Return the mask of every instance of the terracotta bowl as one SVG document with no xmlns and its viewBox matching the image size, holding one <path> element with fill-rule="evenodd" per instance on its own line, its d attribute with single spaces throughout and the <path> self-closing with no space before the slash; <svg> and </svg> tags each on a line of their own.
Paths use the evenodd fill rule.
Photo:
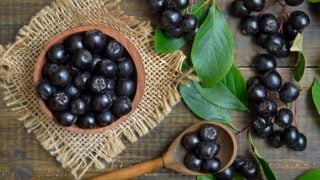
<svg viewBox="0 0 320 180">
<path fill-rule="evenodd" d="M 133 99 L 131 112 L 126 115 L 121 117 L 114 122 L 110 125 L 105 127 L 98 127 L 91 129 L 81 129 L 75 124 L 70 127 L 64 127 L 68 130 L 74 132 L 86 134 L 91 134 L 104 132 L 113 128 L 117 126 L 123 122 L 127 120 L 131 113 L 134 112 L 141 100 L 144 93 L 145 85 L 145 74 L 144 67 L 141 56 L 136 48 L 130 41 L 130 40 L 116 30 L 112 28 L 106 26 L 98 25 L 86 25 L 70 29 L 58 35 L 48 42 L 48 44 L 42 49 L 36 63 L 34 73 L 34 86 L 36 87 L 42 78 L 42 69 L 45 64 L 47 60 L 46 55 L 48 50 L 54 45 L 65 40 L 67 38 L 72 35 L 85 32 L 91 30 L 99 30 L 106 35 L 116 40 L 122 44 L 128 54 L 132 59 L 135 65 L 136 70 L 136 74 L 137 84 L 136 92 Z M 39 96 L 38 98 L 40 106 L 44 113 L 57 123 L 58 123 L 54 117 L 50 109 L 48 109 L 46 105 L 42 99 Z"/>
</svg>

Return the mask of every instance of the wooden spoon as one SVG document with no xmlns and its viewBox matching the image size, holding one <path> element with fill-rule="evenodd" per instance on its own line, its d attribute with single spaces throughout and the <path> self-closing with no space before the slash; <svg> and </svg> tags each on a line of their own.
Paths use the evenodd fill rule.
<svg viewBox="0 0 320 180">
<path fill-rule="evenodd" d="M 164 155 L 158 158 L 141 163 L 125 168 L 120 169 L 92 178 L 94 180 L 100 180 L 129 179 L 164 168 L 168 168 L 186 175 L 203 175 L 203 173 L 195 171 L 189 170 L 184 164 L 184 159 L 187 152 L 181 144 L 182 139 L 186 133 L 199 131 L 204 125 L 208 124 L 212 125 L 217 128 L 219 132 L 219 136 L 217 142 L 220 146 L 220 150 L 217 156 L 221 162 L 221 167 L 220 172 L 224 170 L 232 164 L 237 154 L 237 144 L 236 139 L 233 133 L 225 126 L 218 123 L 212 122 L 199 122 L 188 128 L 179 135 L 173 142 L 167 151 Z"/>
</svg>

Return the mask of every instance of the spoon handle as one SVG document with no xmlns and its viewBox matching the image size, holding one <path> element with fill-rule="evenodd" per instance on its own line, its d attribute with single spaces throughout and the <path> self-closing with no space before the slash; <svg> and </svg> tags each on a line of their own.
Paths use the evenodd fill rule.
<svg viewBox="0 0 320 180">
<path fill-rule="evenodd" d="M 164 167 L 164 165 L 162 157 L 159 157 L 159 158 L 140 163 L 129 167 L 119 169 L 91 178 L 91 180 L 115 180 L 115 179 L 119 180 L 130 179 L 136 177 L 155 171 Z"/>
</svg>

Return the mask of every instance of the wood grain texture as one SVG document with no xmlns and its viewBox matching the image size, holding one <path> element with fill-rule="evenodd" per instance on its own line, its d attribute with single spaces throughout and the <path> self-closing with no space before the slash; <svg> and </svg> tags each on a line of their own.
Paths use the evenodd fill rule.
<svg viewBox="0 0 320 180">
<path fill-rule="evenodd" d="M 308 12 L 310 15 L 312 22 L 311 26 L 307 29 L 305 34 L 304 49 L 308 67 L 301 83 L 303 91 L 298 101 L 298 119 L 299 129 L 306 134 L 308 141 L 308 148 L 303 152 L 295 152 L 284 147 L 280 149 L 275 149 L 271 148 L 262 140 L 255 138 L 255 142 L 261 155 L 268 160 L 280 179 L 294 179 L 300 174 L 310 169 L 315 168 L 320 166 L 320 153 L 318 149 L 320 145 L 320 119 L 313 105 L 309 89 L 315 76 L 319 76 L 319 70 L 314 67 L 320 64 L 320 35 L 320 16 L 310 11 L 308 3 L 304 3 L 300 8 Z M 33 176 L 39 179 L 73 179 L 68 170 L 64 170 L 57 161 L 44 150 L 32 134 L 28 134 L 24 128 L 22 122 L 17 121 L 13 113 L 5 107 L 4 102 L 0 99 L 0 179 L 28 179 Z M 137 143 L 133 144 L 127 143 L 127 149 L 122 153 L 117 162 L 113 164 L 113 167 L 128 166 L 158 157 L 166 150 L 177 135 L 190 125 L 198 120 L 188 110 L 183 103 L 179 103 L 160 125 L 147 135 L 139 139 Z M 45 6 L 49 4 L 51 0 L 0 0 L 0 43 L 5 44 L 13 41 L 16 33 L 23 25 L 27 24 L 32 16 Z M 247 78 L 254 75 L 251 68 L 251 59 L 257 52 L 261 52 L 261 49 L 253 45 L 252 39 L 241 35 L 237 28 L 240 20 L 232 18 L 226 13 L 228 19 L 235 37 L 236 49 L 236 63 Z M 127 14 L 136 16 L 143 20 L 151 19 L 154 23 L 155 19 L 151 13 L 147 5 L 147 0 L 124 0 L 120 4 Z M 194 179 L 194 177 L 182 175 L 169 170 L 161 170 L 146 175 L 138 179 L 152 180 L 157 179 Z M 295 63 L 294 54 L 292 57 L 278 60 L 281 67 L 279 70 L 285 79 L 288 80 L 292 78 L 292 68 Z M 234 112 L 232 116 L 236 126 L 240 128 L 246 126 L 249 122 L 249 113 Z M 249 148 L 245 133 L 237 137 L 239 154 L 249 154 Z M 90 170 L 86 175 L 86 177 L 100 174 L 105 171 Z M 219 0 L 223 10 L 226 10 L 228 4 L 231 0 Z M 274 8 L 275 12 L 280 9 Z"/>
</svg>

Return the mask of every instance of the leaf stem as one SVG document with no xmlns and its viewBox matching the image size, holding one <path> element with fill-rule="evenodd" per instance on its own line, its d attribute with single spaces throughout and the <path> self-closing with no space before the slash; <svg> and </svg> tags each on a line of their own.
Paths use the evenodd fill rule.
<svg viewBox="0 0 320 180">
<path fill-rule="evenodd" d="M 249 124 L 248 126 L 243 128 L 235 134 L 236 136 L 242 134 L 243 132 L 247 132 L 251 127 L 253 125 Z"/>
<path fill-rule="evenodd" d="M 235 125 L 231 123 L 227 124 L 233 129 L 238 132 L 241 131 L 236 127 L 235 126 Z"/>
</svg>

